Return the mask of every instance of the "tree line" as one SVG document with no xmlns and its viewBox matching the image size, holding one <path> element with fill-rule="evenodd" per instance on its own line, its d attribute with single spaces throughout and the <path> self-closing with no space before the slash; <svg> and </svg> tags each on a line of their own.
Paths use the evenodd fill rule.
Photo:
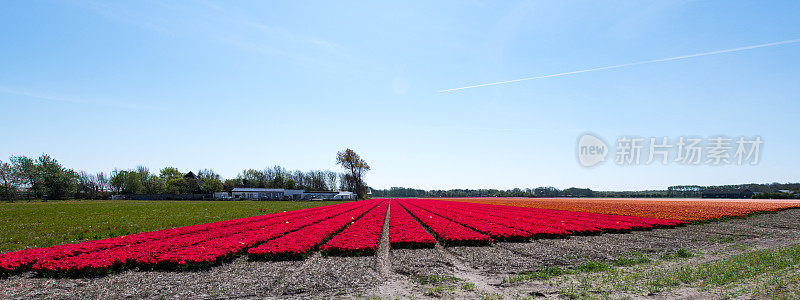
<svg viewBox="0 0 800 300">
<path fill-rule="evenodd" d="M 393 187 L 389 189 L 372 189 L 372 197 L 569 197 L 595 197 L 597 192 L 593 191 L 589 189 L 573 188 L 562 190 L 552 187 L 523 188 L 517 188 L 505 190 L 493 189 L 461 189 L 439 190 L 427 190 L 398 187 Z"/>
<path fill-rule="evenodd" d="M 348 149 L 337 153 L 337 164 L 341 165 L 347 172 L 341 173 L 328 170 L 313 170 L 309 171 L 289 170 L 277 165 L 260 170 L 256 169 L 245 169 L 234 178 L 226 179 L 210 169 L 202 169 L 195 172 L 190 171 L 185 173 L 174 167 L 165 167 L 155 172 L 143 166 L 123 170 L 115 169 L 109 173 L 102 172 L 92 173 L 66 168 L 46 153 L 35 159 L 24 156 L 11 156 L 7 162 L 0 160 L 0 199 L 6 200 L 23 199 L 64 199 L 68 198 L 87 199 L 105 199 L 115 194 L 206 194 L 224 191 L 228 192 L 237 187 L 299 189 L 311 191 L 333 191 L 338 190 L 355 192 L 363 199 L 366 195 L 367 184 L 363 181 L 363 174 L 369 170 L 369 165 L 352 150 Z"/>
<path fill-rule="evenodd" d="M 39 158 L 35 159 L 24 156 L 11 156 L 8 163 L 0 160 L 0 195 L 1 199 L 14 200 L 22 189 L 27 197 L 56 199 L 68 197 L 76 192 L 81 174 L 71 169 L 67 169 L 60 165 L 58 161 L 46 154 L 42 154 Z M 99 174 L 105 179 L 104 174 Z"/>
<path fill-rule="evenodd" d="M 493 189 L 461 189 L 439 190 L 427 190 L 399 187 L 393 187 L 389 189 L 372 189 L 372 197 L 410 197 L 414 198 L 427 197 L 574 197 L 589 198 L 593 197 L 602 198 L 699 198 L 704 190 L 725 189 L 748 189 L 755 193 L 754 198 L 798 198 L 800 193 L 800 183 L 774 183 L 760 184 L 752 183 L 750 184 L 711 186 L 674 186 L 664 190 L 624 191 L 596 191 L 586 188 L 579 188 L 573 187 L 562 190 L 554 187 L 518 188 L 505 190 Z M 779 191 L 794 191 L 789 193 Z"/>
</svg>

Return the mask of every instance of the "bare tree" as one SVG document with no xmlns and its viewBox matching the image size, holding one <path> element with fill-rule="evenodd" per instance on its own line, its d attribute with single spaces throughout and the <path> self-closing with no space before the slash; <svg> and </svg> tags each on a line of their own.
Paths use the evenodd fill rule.
<svg viewBox="0 0 800 300">
<path fill-rule="evenodd" d="M 265 168 L 263 172 L 261 172 L 263 179 L 263 183 L 261 187 L 267 187 L 267 185 L 275 179 L 277 175 L 276 176 L 275 169 L 267 167 L 269 168 Z M 253 186 L 251 187 L 255 187 L 257 186 Z"/>
<path fill-rule="evenodd" d="M 339 189 L 338 182 L 339 177 L 337 173 L 329 170 L 324 171 L 324 172 L 326 180 L 326 186 L 330 188 L 330 190 L 335 190 Z"/>
<path fill-rule="evenodd" d="M 213 179 L 222 181 L 221 180 L 221 176 L 211 169 L 202 169 L 198 171 L 197 176 L 198 178 L 205 179 Z"/>
<path fill-rule="evenodd" d="M 301 171 L 296 169 L 293 173 L 292 179 L 294 180 L 297 189 L 309 189 L 308 182 L 306 175 Z"/>
<path fill-rule="evenodd" d="M 109 179 L 104 172 L 98 172 L 96 175 L 98 191 L 102 193 L 106 192 L 108 190 L 109 186 Z"/>
<path fill-rule="evenodd" d="M 78 192 L 79 196 L 88 199 L 96 198 L 95 197 L 98 189 L 97 184 L 97 180 L 95 175 L 89 173 L 81 170 L 78 174 Z"/>
<path fill-rule="evenodd" d="M 225 188 L 222 179 L 222 177 L 211 169 L 203 169 L 198 171 L 197 176 L 197 181 L 199 184 L 201 190 L 205 193 L 213 193 L 221 191 Z"/>
<path fill-rule="evenodd" d="M 370 170 L 370 166 L 357 154 L 349 148 L 345 150 L 337 153 L 337 163 L 347 170 L 348 170 L 352 180 L 354 191 L 360 198 L 364 199 L 366 195 L 366 186 L 363 181 L 363 174 Z"/>
<path fill-rule="evenodd" d="M 307 172 L 306 176 L 308 181 L 307 183 L 310 189 L 320 191 L 327 190 L 324 173 L 321 171 L 315 170 Z"/>
<path fill-rule="evenodd" d="M 344 173 L 338 173 L 339 189 L 343 191 L 346 190 L 352 190 L 351 186 L 349 183 L 348 179 L 346 179 L 350 176 Z"/>
<path fill-rule="evenodd" d="M 282 188 L 286 179 L 290 174 L 281 166 L 276 165 L 271 168 L 272 176 L 268 176 L 270 175 L 269 171 L 265 172 L 268 175 L 267 178 L 269 180 L 268 187 L 273 188 Z"/>
</svg>

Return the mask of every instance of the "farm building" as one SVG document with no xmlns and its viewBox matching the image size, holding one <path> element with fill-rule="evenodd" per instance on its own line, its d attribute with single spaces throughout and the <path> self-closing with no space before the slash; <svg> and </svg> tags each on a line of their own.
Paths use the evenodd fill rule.
<svg viewBox="0 0 800 300">
<path fill-rule="evenodd" d="M 216 192 L 213 194 L 213 198 L 219 200 L 227 200 L 231 199 L 231 195 L 229 193 L 225 192 Z"/>
<path fill-rule="evenodd" d="M 317 199 L 332 200 L 352 200 L 356 198 L 355 193 L 346 191 L 314 191 L 308 192 L 303 193 L 302 198 L 304 200 L 313 200 Z"/>
<path fill-rule="evenodd" d="M 702 198 L 716 198 L 739 199 L 750 198 L 755 194 L 748 189 L 710 189 L 706 190 L 701 193 Z"/>
<path fill-rule="evenodd" d="M 234 188 L 231 193 L 231 198 L 236 199 L 284 199 L 284 189 L 253 188 Z"/>
<path fill-rule="evenodd" d="M 339 191 L 338 194 L 333 197 L 333 199 L 340 200 L 355 200 L 356 198 L 356 194 L 352 192 L 346 191 Z"/>
<path fill-rule="evenodd" d="M 218 199 L 264 200 L 314 200 L 318 199 L 329 200 L 333 199 L 340 200 L 352 200 L 356 198 L 355 194 L 351 192 L 326 191 L 316 192 L 306 192 L 302 190 L 268 188 L 234 188 L 230 194 L 226 193 L 215 193 L 213 198 Z"/>
<path fill-rule="evenodd" d="M 326 199 L 333 199 L 334 196 L 338 194 L 338 192 L 332 191 L 313 191 L 311 192 L 307 192 L 303 194 L 303 200 L 307 200 Z"/>
</svg>

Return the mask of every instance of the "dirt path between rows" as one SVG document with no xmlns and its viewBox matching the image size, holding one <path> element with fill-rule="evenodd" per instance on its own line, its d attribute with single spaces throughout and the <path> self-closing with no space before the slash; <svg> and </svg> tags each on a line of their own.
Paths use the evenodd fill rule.
<svg viewBox="0 0 800 300">
<path fill-rule="evenodd" d="M 500 284 L 499 280 L 485 276 L 475 269 L 471 267 L 459 257 L 437 243 L 436 248 L 444 257 L 454 265 L 455 269 L 453 276 L 460 279 L 465 280 L 475 285 L 478 290 L 487 293 L 493 294 L 499 292 L 496 286 Z"/>
<path fill-rule="evenodd" d="M 393 272 L 391 247 L 390 242 L 390 216 L 392 207 L 390 203 L 383 226 L 381 236 L 376 255 L 376 268 L 383 282 L 376 287 L 370 295 L 383 298 L 408 297 L 413 295 L 411 292 L 414 286 L 411 280 L 405 276 Z M 396 206 L 394 209 L 403 209 Z"/>
<path fill-rule="evenodd" d="M 383 279 L 388 278 L 391 274 L 392 264 L 391 259 L 390 232 L 390 220 L 391 204 L 389 204 L 384 221 L 382 229 L 379 243 L 377 248 L 376 259 L 376 268 Z"/>
</svg>

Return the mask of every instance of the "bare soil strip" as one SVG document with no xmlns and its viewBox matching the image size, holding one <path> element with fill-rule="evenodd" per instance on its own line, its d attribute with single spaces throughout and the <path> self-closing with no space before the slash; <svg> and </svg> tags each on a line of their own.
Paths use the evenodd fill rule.
<svg viewBox="0 0 800 300">
<path fill-rule="evenodd" d="M 386 279 L 390 276 L 392 268 L 391 255 L 391 249 L 389 234 L 390 236 L 390 222 L 389 218 L 391 209 L 391 204 L 389 204 L 386 214 L 379 242 L 377 249 L 376 258 L 376 270 L 378 271 L 382 278 Z"/>
<path fill-rule="evenodd" d="M 447 249 L 441 246 L 438 242 L 435 246 L 438 251 L 454 265 L 455 269 L 454 277 L 466 280 L 476 286 L 478 290 L 490 293 L 495 293 L 498 291 L 496 287 L 500 282 L 485 276 L 475 269 L 469 266 L 467 263 Z"/>
<path fill-rule="evenodd" d="M 315 251 L 313 254 L 306 258 L 298 268 L 294 269 L 292 273 L 296 274 L 302 272 L 315 264 L 318 264 L 322 256 L 319 251 Z M 289 281 L 282 281 L 275 289 L 278 291 L 286 291 L 288 286 L 292 283 Z"/>
</svg>

